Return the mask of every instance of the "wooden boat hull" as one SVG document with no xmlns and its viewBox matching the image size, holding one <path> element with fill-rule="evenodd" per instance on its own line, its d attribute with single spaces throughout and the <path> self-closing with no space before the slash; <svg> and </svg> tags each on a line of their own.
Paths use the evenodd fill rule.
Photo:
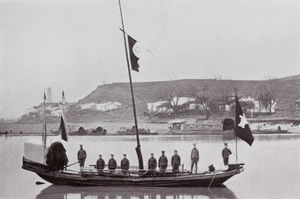
<svg viewBox="0 0 300 199">
<path fill-rule="evenodd" d="M 169 175 L 164 176 L 166 177 L 159 176 L 135 175 L 119 175 L 112 173 L 107 173 L 104 175 L 99 175 L 95 172 L 90 172 L 79 174 L 78 172 L 64 171 L 49 171 L 47 166 L 42 164 L 32 162 L 23 158 L 23 164 L 22 168 L 26 170 L 34 172 L 42 178 L 47 181 L 54 184 L 61 185 L 84 186 L 127 186 L 150 187 L 206 187 L 210 186 L 215 187 L 224 186 L 223 183 L 233 176 L 240 173 L 243 169 L 241 165 L 237 167 L 227 171 L 218 171 L 210 172 L 199 174 L 190 174 L 186 172 L 179 173 L 175 176 Z"/>
<path fill-rule="evenodd" d="M 289 130 L 272 130 L 267 129 L 263 130 L 252 130 L 252 134 L 290 134 L 292 133 L 287 131 Z"/>
<path fill-rule="evenodd" d="M 173 129 L 169 129 L 169 134 L 178 135 L 234 135 L 234 132 L 231 130 L 225 130 L 227 131 L 219 130 L 213 130 L 199 129 L 195 129 L 181 130 Z"/>
</svg>

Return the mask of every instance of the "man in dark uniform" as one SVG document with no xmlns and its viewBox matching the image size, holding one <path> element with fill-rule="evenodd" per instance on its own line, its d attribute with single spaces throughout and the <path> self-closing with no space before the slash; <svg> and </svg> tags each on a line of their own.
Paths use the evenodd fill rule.
<svg viewBox="0 0 300 199">
<path fill-rule="evenodd" d="M 96 163 L 96 167 L 98 171 L 98 173 L 99 175 L 103 173 L 103 170 L 105 166 L 105 162 L 102 158 L 102 156 L 103 155 L 99 154 L 99 158 Z"/>
<path fill-rule="evenodd" d="M 230 155 L 233 153 L 230 151 L 231 150 L 227 148 L 228 144 L 226 143 L 224 143 L 224 147 L 225 146 L 223 150 L 222 149 L 222 154 L 224 165 L 227 169 L 228 166 L 229 158 L 229 154 Z"/>
<path fill-rule="evenodd" d="M 178 154 L 177 150 L 174 150 L 174 155 L 172 157 L 171 162 L 172 168 L 172 172 L 173 176 L 177 175 L 175 174 L 179 172 L 179 165 L 181 164 L 181 160 L 179 155 Z"/>
<path fill-rule="evenodd" d="M 124 157 L 121 161 L 121 169 L 124 175 L 126 175 L 129 169 L 130 164 L 128 159 L 126 158 L 126 154 L 123 154 L 123 158 Z"/>
<path fill-rule="evenodd" d="M 114 172 L 117 166 L 116 159 L 115 161 L 114 156 L 115 155 L 111 154 L 111 159 L 109 159 L 108 164 L 108 169 L 111 171 L 109 172 Z"/>
<path fill-rule="evenodd" d="M 160 174 L 163 176 L 165 176 L 166 169 L 168 165 L 168 160 L 166 156 L 164 155 L 165 151 L 162 151 L 162 155 L 160 156 L 159 161 Z"/>
<path fill-rule="evenodd" d="M 153 176 L 157 175 L 156 174 L 157 161 L 154 157 L 154 155 L 155 154 L 151 153 L 151 156 L 148 161 L 148 165 L 149 173 Z"/>
<path fill-rule="evenodd" d="M 195 173 L 197 173 L 197 167 L 198 169 L 197 165 L 199 160 L 199 152 L 197 148 L 196 147 L 196 143 L 193 144 L 194 147 L 191 152 L 191 172 L 189 173 L 192 173 L 193 167 L 195 164 Z"/>
<path fill-rule="evenodd" d="M 80 144 L 80 149 L 77 154 L 78 161 L 81 168 L 84 167 L 85 160 L 87 156 L 87 154 L 85 150 L 84 151 L 83 146 L 84 145 Z"/>
</svg>

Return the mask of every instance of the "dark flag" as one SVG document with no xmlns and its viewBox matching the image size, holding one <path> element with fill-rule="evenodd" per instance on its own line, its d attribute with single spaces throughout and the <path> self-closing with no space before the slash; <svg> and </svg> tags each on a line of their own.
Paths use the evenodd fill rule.
<svg viewBox="0 0 300 199">
<path fill-rule="evenodd" d="M 135 54 L 133 52 L 133 48 L 137 41 L 133 39 L 133 38 L 128 35 L 127 34 L 128 38 L 129 51 L 131 63 L 131 69 L 136 71 L 139 72 L 139 68 L 138 61 L 139 58 L 135 56 Z"/>
<path fill-rule="evenodd" d="M 236 106 L 236 116 L 235 114 L 236 128 L 235 135 L 240 138 L 246 142 L 251 146 L 254 140 L 254 138 L 251 132 L 249 125 L 243 112 L 241 106 L 237 97 L 237 95 L 235 96 Z"/>
<path fill-rule="evenodd" d="M 46 99 L 45 91 L 44 94 L 44 99 L 43 97 L 44 101 L 46 101 L 47 97 Z"/>
<path fill-rule="evenodd" d="M 60 125 L 61 137 L 63 140 L 67 141 L 67 135 L 64 121 L 62 115 L 61 117 L 61 121 Z"/>
</svg>

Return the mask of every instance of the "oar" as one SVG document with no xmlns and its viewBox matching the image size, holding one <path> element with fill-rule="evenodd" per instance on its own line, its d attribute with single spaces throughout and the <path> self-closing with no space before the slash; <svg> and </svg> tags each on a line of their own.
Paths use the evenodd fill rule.
<svg viewBox="0 0 300 199">
<path fill-rule="evenodd" d="M 79 163 L 79 161 L 76 162 L 66 166 L 67 167 L 71 166 L 75 164 Z"/>
</svg>

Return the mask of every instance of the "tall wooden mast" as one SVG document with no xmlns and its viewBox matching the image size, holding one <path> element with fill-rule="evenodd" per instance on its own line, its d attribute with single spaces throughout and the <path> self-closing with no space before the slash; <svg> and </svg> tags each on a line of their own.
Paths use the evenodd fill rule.
<svg viewBox="0 0 300 199">
<path fill-rule="evenodd" d="M 143 160 L 141 150 L 140 140 L 139 139 L 138 126 L 136 112 L 134 97 L 132 82 L 130 66 L 129 58 L 127 49 L 127 45 L 125 31 L 123 18 L 121 6 L 121 1 L 119 0 L 119 5 L 121 18 L 124 42 L 125 46 L 125 51 L 127 63 L 129 79 L 130 84 L 132 101 L 134 118 L 135 124 L 136 136 L 137 144 L 136 151 L 138 158 L 139 165 L 139 169 L 144 169 L 143 164 Z"/>
</svg>

